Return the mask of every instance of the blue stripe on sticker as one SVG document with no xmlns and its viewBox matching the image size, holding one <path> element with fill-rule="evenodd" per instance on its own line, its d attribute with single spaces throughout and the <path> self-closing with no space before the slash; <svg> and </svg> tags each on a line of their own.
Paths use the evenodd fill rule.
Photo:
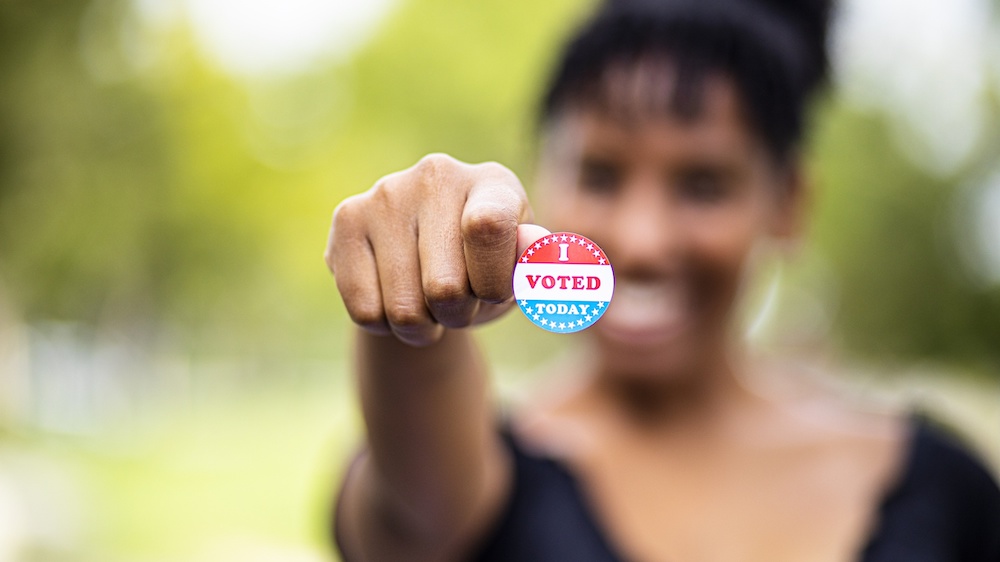
<svg viewBox="0 0 1000 562">
<path fill-rule="evenodd" d="M 588 328 L 602 316 L 606 309 L 608 303 L 603 301 L 561 301 L 539 300 L 518 300 L 518 304 L 521 310 L 533 324 L 549 331 L 557 333 L 572 333 Z"/>
</svg>

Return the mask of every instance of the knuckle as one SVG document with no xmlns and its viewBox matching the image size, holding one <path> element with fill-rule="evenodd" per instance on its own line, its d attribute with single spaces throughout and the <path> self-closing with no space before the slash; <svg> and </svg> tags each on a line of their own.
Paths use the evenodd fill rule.
<svg viewBox="0 0 1000 562">
<path fill-rule="evenodd" d="M 369 206 L 365 211 L 364 219 L 371 231 L 390 230 L 413 220 L 419 207 L 420 199 L 419 183 L 404 175 L 394 174 L 379 180 L 369 192 Z"/>
<path fill-rule="evenodd" d="M 485 239 L 495 242 L 505 242 L 516 236 L 517 220 L 515 216 L 509 213 L 504 208 L 489 206 L 478 206 L 472 209 L 467 209 L 463 216 L 462 229 L 467 238 L 478 239 Z"/>
<path fill-rule="evenodd" d="M 383 203 L 390 197 L 398 191 L 398 182 L 394 181 L 394 175 L 383 177 L 376 181 L 368 192 L 368 195 L 374 202 Z"/>
<path fill-rule="evenodd" d="M 354 227 L 358 224 L 358 220 L 363 214 L 363 210 L 364 200 L 361 194 L 349 197 L 343 201 L 334 209 L 332 223 L 335 235 L 339 232 Z"/>
<path fill-rule="evenodd" d="M 385 325 L 385 321 L 380 312 L 372 308 L 358 308 L 353 310 L 349 309 L 349 316 L 354 323 L 364 328 L 371 330 L 375 330 Z"/>
<path fill-rule="evenodd" d="M 386 308 L 386 317 L 390 325 L 402 329 L 407 329 L 418 328 L 429 324 L 429 317 L 422 303 L 402 301 Z"/>
<path fill-rule="evenodd" d="M 516 175 L 507 167 L 495 161 L 487 161 L 476 165 L 476 166 L 482 174 L 512 183 L 514 185 L 521 185 Z"/>
<path fill-rule="evenodd" d="M 467 179 L 466 165 L 448 155 L 439 153 L 425 155 L 412 169 L 414 176 L 414 183 L 423 195 L 435 197 L 451 193 L 458 187 L 469 183 Z"/>
<path fill-rule="evenodd" d="M 349 318 L 356 324 L 367 329 L 377 329 L 378 327 L 385 326 L 386 322 L 382 309 L 379 305 L 367 302 L 352 302 L 345 298 L 345 305 Z"/>
<path fill-rule="evenodd" d="M 424 289 L 425 297 L 430 304 L 453 304 L 462 302 L 468 299 L 470 295 L 467 281 L 463 278 L 438 276 L 430 279 L 426 282 Z"/>
<path fill-rule="evenodd" d="M 419 201 L 421 182 L 412 176 L 412 170 L 407 170 L 390 174 L 379 179 L 368 192 L 366 196 L 369 202 L 370 209 L 366 209 L 366 215 L 384 218 L 390 215 L 411 213 L 414 204 Z"/>
<path fill-rule="evenodd" d="M 449 155 L 442 153 L 430 153 L 421 158 L 413 168 L 421 174 L 430 175 L 436 175 L 442 171 L 452 168 L 458 165 L 458 161 Z"/>
<path fill-rule="evenodd" d="M 384 175 L 375 181 L 372 186 L 367 192 L 360 194 L 363 197 L 374 198 L 378 196 L 397 193 L 404 186 L 412 182 L 407 180 L 411 174 L 412 168 L 397 171 Z"/>
<path fill-rule="evenodd" d="M 352 321 L 359 324 L 368 324 L 384 321 L 384 315 L 380 301 L 378 297 L 360 284 L 359 280 L 348 272 L 343 275 L 336 277 L 337 288 L 348 314 Z"/>
<path fill-rule="evenodd" d="M 476 164 L 478 183 L 491 186 L 497 196 L 510 205 L 524 205 L 527 200 L 527 195 L 517 175 L 504 165 L 493 161 Z"/>
</svg>

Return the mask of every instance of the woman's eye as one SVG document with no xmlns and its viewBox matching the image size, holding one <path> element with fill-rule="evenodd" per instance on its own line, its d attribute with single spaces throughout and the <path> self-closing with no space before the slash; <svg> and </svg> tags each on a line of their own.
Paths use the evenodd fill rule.
<svg viewBox="0 0 1000 562">
<path fill-rule="evenodd" d="M 714 170 L 693 170 L 681 175 L 678 183 L 680 194 L 684 199 L 700 203 L 711 203 L 720 201 L 728 195 L 729 186 L 724 174 Z"/>
<path fill-rule="evenodd" d="M 619 186 L 621 178 L 621 174 L 617 167 L 611 164 L 596 162 L 584 162 L 580 171 L 580 185 L 585 191 L 597 194 L 608 195 L 614 193 Z"/>
</svg>

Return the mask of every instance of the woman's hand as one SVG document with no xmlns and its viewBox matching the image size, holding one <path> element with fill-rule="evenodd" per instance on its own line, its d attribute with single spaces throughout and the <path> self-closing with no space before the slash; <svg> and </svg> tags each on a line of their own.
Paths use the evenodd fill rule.
<svg viewBox="0 0 1000 562">
<path fill-rule="evenodd" d="M 409 345 L 422 346 L 439 340 L 445 328 L 463 328 L 497 317 L 512 306 L 511 276 L 519 250 L 549 232 L 535 225 L 518 225 L 532 220 L 532 212 L 520 180 L 500 163 L 466 164 L 444 154 L 430 154 L 410 168 L 381 178 L 369 191 L 348 198 L 336 208 L 325 257 L 352 321 L 373 334 L 391 334 Z"/>
</svg>

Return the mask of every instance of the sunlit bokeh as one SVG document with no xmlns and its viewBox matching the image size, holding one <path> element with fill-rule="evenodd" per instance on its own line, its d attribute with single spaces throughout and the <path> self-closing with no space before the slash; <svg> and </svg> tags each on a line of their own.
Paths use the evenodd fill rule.
<svg viewBox="0 0 1000 562">
<path fill-rule="evenodd" d="M 996 119 L 991 103 L 998 44 L 995 35 L 995 25 L 991 20 L 992 6 L 989 0 L 922 0 L 915 2 L 900 0 L 849 0 L 842 3 L 841 25 L 835 47 L 843 95 L 858 108 L 881 111 L 889 118 L 898 148 L 916 164 L 930 172 L 944 175 L 956 172 L 976 156 Z"/>
<path fill-rule="evenodd" d="M 185 0 L 183 7 L 204 53 L 216 60 L 229 72 L 246 75 L 275 74 L 289 74 L 304 71 L 311 65 L 342 61 L 367 39 L 395 3 L 391 0 L 371 0 L 364 2 L 353 2 L 349 0 L 255 0 L 249 1 L 227 0 Z M 155 18 L 158 10 L 153 6 L 148 12 Z M 140 8 L 156 0 L 141 0 Z"/>
</svg>

